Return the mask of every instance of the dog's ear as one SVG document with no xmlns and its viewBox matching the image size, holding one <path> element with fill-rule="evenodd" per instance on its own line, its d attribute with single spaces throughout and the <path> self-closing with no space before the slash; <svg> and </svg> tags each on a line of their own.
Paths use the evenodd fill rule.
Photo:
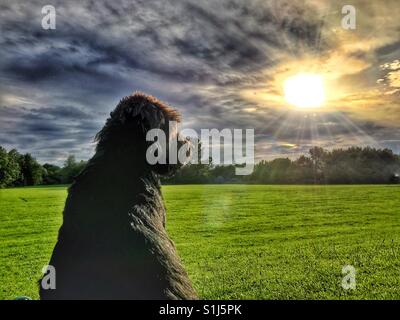
<svg viewBox="0 0 400 320">
<path fill-rule="evenodd" d="M 135 93 L 127 97 L 123 97 L 115 109 L 115 110 L 110 113 L 110 117 L 101 131 L 96 136 L 95 140 L 101 143 L 108 141 L 114 140 L 115 137 L 120 137 L 122 131 L 127 130 L 137 134 L 139 130 L 146 136 L 151 129 L 162 129 L 169 138 L 169 121 L 180 122 L 180 114 L 173 108 L 151 96 L 140 93 Z"/>
<path fill-rule="evenodd" d="M 152 129 L 166 128 L 169 120 L 180 122 L 180 115 L 177 111 L 166 104 L 151 96 L 138 92 L 121 100 L 119 107 L 115 111 L 119 115 L 122 122 L 124 122 L 129 119 L 135 119 L 142 126 L 144 133 Z"/>
<path fill-rule="evenodd" d="M 166 123 L 166 119 L 165 115 L 161 109 L 154 105 L 150 103 L 148 103 L 141 108 L 138 113 L 139 121 L 142 127 L 143 132 L 146 134 L 149 130 L 154 129 L 164 128 Z"/>
<path fill-rule="evenodd" d="M 144 133 L 152 129 L 156 129 L 164 126 L 166 121 L 165 116 L 162 110 L 158 107 L 152 103 L 147 100 L 143 99 L 137 99 L 137 95 L 132 97 L 127 97 L 122 100 L 118 106 L 114 111 L 110 113 L 111 119 L 119 118 L 118 119 L 120 123 L 128 123 L 133 120 L 142 127 Z"/>
</svg>

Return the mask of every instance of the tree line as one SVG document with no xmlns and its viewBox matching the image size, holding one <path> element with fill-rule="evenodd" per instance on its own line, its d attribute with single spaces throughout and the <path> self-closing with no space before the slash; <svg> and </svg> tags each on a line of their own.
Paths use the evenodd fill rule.
<svg viewBox="0 0 400 320">
<path fill-rule="evenodd" d="M 310 149 L 308 154 L 301 156 L 294 160 L 287 158 L 279 158 L 269 161 L 263 160 L 256 164 L 252 173 L 247 176 L 235 176 L 235 165 L 223 166 L 213 165 L 211 159 L 208 164 L 190 164 L 183 167 L 173 176 L 161 178 L 164 184 L 193 184 L 226 183 L 282 184 L 370 184 L 400 183 L 400 156 L 389 149 L 382 149 L 353 147 L 346 149 L 336 149 L 329 151 L 319 147 Z M 0 145 L 0 188 L 11 187 L 43 185 L 70 184 L 85 166 L 86 161 L 77 161 L 74 156 L 69 156 L 62 167 L 47 163 L 41 165 L 31 154 L 21 154 L 15 149 L 8 151 Z"/>
<path fill-rule="evenodd" d="M 76 161 L 74 156 L 69 156 L 62 167 L 46 163 L 47 164 L 41 165 L 30 153 L 22 154 L 14 149 L 8 151 L 4 148 L 0 146 L 0 188 L 43 185 L 68 184 L 72 182 L 75 176 L 77 176 L 87 163 L 84 161 Z"/>
<path fill-rule="evenodd" d="M 256 164 L 252 173 L 247 176 L 235 176 L 235 166 L 213 166 L 211 162 L 207 165 L 203 164 L 194 164 L 183 167 L 177 174 L 172 177 L 164 179 L 166 183 L 176 184 L 195 183 L 243 183 L 266 184 L 375 184 L 400 183 L 400 156 L 395 154 L 389 149 L 382 149 L 353 147 L 346 149 L 336 149 L 329 151 L 319 147 L 310 148 L 308 155 L 303 155 L 294 160 L 287 158 L 279 158 L 269 161 L 263 160 Z"/>
<path fill-rule="evenodd" d="M 316 184 L 372 184 L 399 183 L 400 163 L 400 157 L 388 149 L 382 149 L 353 147 L 346 149 L 336 149 L 329 151 L 319 147 L 310 148 L 308 155 L 303 155 L 293 161 L 289 159 L 277 159 L 270 161 L 262 161 L 256 165 L 252 175 L 248 177 L 250 182 L 263 183 L 287 183 Z"/>
</svg>

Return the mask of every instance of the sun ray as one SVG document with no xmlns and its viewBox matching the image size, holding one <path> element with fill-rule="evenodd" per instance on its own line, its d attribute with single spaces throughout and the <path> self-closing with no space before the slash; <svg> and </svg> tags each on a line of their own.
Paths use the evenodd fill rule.
<svg viewBox="0 0 400 320">
<path fill-rule="evenodd" d="M 369 145 L 373 147 L 379 147 L 379 143 L 372 137 L 363 130 L 348 118 L 341 113 L 338 113 L 334 115 L 336 119 L 342 123 L 342 124 L 346 124 L 346 127 L 349 133 L 358 141 L 360 145 L 367 143 Z M 364 136 L 365 140 L 360 139 L 360 136 L 361 135 L 363 138 Z M 356 135 L 355 132 L 359 133 L 359 135 Z"/>
</svg>

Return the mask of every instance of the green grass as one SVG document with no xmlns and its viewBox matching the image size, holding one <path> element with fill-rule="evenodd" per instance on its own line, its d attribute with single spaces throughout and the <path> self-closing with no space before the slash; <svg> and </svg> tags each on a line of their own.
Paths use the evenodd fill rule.
<svg viewBox="0 0 400 320">
<path fill-rule="evenodd" d="M 400 188 L 396 186 L 260 186 L 234 185 L 197 185 L 193 186 L 165 186 L 163 190 L 168 212 L 167 224 L 169 233 L 176 243 L 187 270 L 201 298 L 208 299 L 400 299 Z M 36 281 L 41 276 L 41 267 L 48 262 L 57 234 L 66 195 L 66 187 L 0 189 L 0 299 L 12 299 L 19 295 L 27 295 L 37 299 Z M 342 268 L 346 265 L 353 265 L 356 269 L 356 289 L 347 291 L 342 288 Z"/>
</svg>

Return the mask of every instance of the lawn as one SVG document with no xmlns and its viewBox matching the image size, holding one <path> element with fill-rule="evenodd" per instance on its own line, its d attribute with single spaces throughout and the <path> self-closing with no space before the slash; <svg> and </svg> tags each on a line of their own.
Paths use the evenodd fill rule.
<svg viewBox="0 0 400 320">
<path fill-rule="evenodd" d="M 168 232 L 175 242 L 189 274 L 201 298 L 208 299 L 400 299 L 400 186 L 286 186 L 234 185 L 191 185 L 187 186 L 164 186 L 163 191 L 168 212 L 167 224 Z M 36 283 L 41 274 L 41 268 L 48 262 L 62 218 L 61 214 L 67 193 L 65 187 L 44 187 L 0 190 L 0 299 L 12 299 L 19 295 L 25 295 L 38 299 Z M 356 270 L 356 289 L 344 290 L 341 285 L 343 276 L 341 268 L 346 265 L 352 265 Z"/>
</svg>

